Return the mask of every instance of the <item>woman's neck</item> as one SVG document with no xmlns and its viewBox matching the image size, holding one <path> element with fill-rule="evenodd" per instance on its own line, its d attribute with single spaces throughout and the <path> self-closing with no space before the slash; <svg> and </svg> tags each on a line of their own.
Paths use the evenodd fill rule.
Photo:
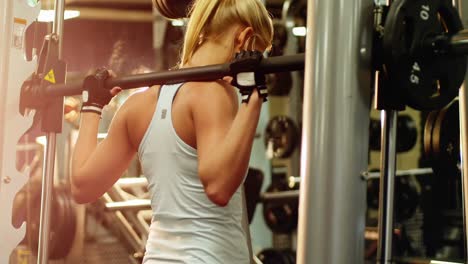
<svg viewBox="0 0 468 264">
<path fill-rule="evenodd" d="M 197 49 L 191 58 L 182 68 L 189 67 L 194 67 L 226 63 L 232 59 L 232 52 L 230 48 L 222 42 L 212 41 L 206 41 Z"/>
</svg>

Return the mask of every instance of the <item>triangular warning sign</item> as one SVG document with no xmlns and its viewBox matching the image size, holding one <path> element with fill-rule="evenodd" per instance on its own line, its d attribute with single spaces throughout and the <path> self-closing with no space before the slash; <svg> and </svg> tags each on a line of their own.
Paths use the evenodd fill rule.
<svg viewBox="0 0 468 264">
<path fill-rule="evenodd" d="M 53 69 L 51 69 L 45 77 L 44 80 L 48 81 L 49 82 L 54 84 L 56 83 L 55 76 Z"/>
</svg>

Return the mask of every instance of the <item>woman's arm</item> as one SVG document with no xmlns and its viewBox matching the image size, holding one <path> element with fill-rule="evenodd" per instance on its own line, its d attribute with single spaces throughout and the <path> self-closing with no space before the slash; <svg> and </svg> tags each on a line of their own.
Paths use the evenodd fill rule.
<svg viewBox="0 0 468 264">
<path fill-rule="evenodd" d="M 127 118 L 130 98 L 119 110 L 113 119 L 109 129 L 107 137 L 98 144 L 97 138 L 100 116 L 94 113 L 82 113 L 79 133 L 72 159 L 72 171 L 71 178 L 72 194 L 75 200 L 79 203 L 86 203 L 94 201 L 101 196 L 119 179 L 130 163 L 136 152 L 132 146 L 128 137 L 127 122 Z"/>
<path fill-rule="evenodd" d="M 224 86 L 218 83 L 214 83 L 197 90 L 197 99 L 192 107 L 193 111 L 193 118 L 196 132 L 197 148 L 199 159 L 199 176 L 207 194 L 211 201 L 221 206 L 225 206 L 242 182 L 247 171 L 254 137 L 259 118 L 261 107 L 263 101 L 256 92 L 253 93 L 248 104 L 244 103 L 238 108 L 237 96 L 234 92 L 226 90 L 233 88 Z"/>
</svg>

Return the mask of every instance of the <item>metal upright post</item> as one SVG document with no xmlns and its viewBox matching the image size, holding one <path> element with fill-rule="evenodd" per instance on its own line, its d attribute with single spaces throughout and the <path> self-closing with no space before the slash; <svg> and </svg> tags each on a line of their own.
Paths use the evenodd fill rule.
<svg viewBox="0 0 468 264">
<path fill-rule="evenodd" d="M 377 263 L 384 264 L 391 263 L 392 259 L 393 224 L 394 194 L 394 190 L 396 167 L 396 150 L 397 128 L 397 116 L 398 112 L 394 110 L 382 110 L 381 115 L 382 130 L 381 139 L 381 172 L 380 183 L 378 228 L 379 232 L 377 254 Z"/>
<path fill-rule="evenodd" d="M 465 82 L 462 86 L 459 92 L 459 109 L 460 131 L 461 168 L 462 193 L 463 209 L 463 224 L 465 236 L 465 263 L 468 259 L 468 194 L 468 179 L 466 178 L 468 175 L 468 163 L 465 161 L 468 156 L 468 119 L 467 110 L 468 94 L 466 88 L 466 77 Z M 463 18 L 462 5 L 462 0 L 453 0 L 453 4 L 457 7 L 461 17 Z"/>
<path fill-rule="evenodd" d="M 47 143 L 42 182 L 41 205 L 39 234 L 38 255 L 37 264 L 44 264 L 48 263 L 49 253 L 49 243 L 50 225 L 53 187 L 56 146 L 56 132 L 47 132 Z M 64 0 L 55 0 L 55 18 L 53 24 L 53 33 L 59 36 L 59 59 L 62 59 L 62 40 L 65 5 Z"/>
<path fill-rule="evenodd" d="M 468 260 L 468 241 L 468 179 L 466 178 L 468 174 L 468 163 L 465 161 L 468 156 L 468 121 L 467 110 L 468 94 L 466 90 L 466 84 L 463 84 L 460 90 L 459 95 L 460 135 L 461 164 L 462 190 L 463 212 L 463 216 L 465 239 L 465 260 Z"/>
<path fill-rule="evenodd" d="M 304 264 L 314 263 L 355 264 L 364 262 L 364 242 L 366 199 L 366 182 L 361 179 L 360 174 L 368 168 L 368 136 L 370 97 L 370 62 L 373 0 L 308 0 L 308 7 L 305 75 L 301 164 L 301 180 L 298 236 L 297 263 Z"/>
</svg>

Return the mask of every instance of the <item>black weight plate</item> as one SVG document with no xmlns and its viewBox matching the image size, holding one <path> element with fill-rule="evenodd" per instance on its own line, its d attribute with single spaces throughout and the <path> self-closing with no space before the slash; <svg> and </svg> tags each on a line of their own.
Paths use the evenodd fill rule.
<svg viewBox="0 0 468 264">
<path fill-rule="evenodd" d="M 402 115 L 398 115 L 397 130 L 397 143 L 396 150 L 398 153 L 410 151 L 417 143 L 418 131 L 416 127 L 416 124 L 411 116 L 404 114 L 400 114 Z M 380 120 L 372 119 L 372 117 L 370 121 L 369 132 L 369 149 L 375 151 L 379 151 L 381 147 L 381 124 Z"/>
<path fill-rule="evenodd" d="M 270 51 L 270 56 L 282 56 L 284 53 L 284 49 L 287 43 L 288 36 L 288 32 L 285 25 L 282 23 L 274 23 L 274 34 L 271 52 Z"/>
<path fill-rule="evenodd" d="M 288 117 L 284 116 L 276 116 L 269 121 L 266 128 L 265 133 L 264 141 L 267 152 L 267 156 L 270 158 L 288 158 L 293 152 L 298 142 L 299 133 L 297 128 L 293 120 Z"/>
<path fill-rule="evenodd" d="M 49 259 L 55 260 L 60 259 L 66 257 L 68 252 L 64 252 L 61 246 L 67 243 L 67 238 L 63 236 L 66 231 L 67 217 L 67 206 L 63 197 L 62 190 L 55 188 L 54 193 L 54 203 L 53 210 L 51 213 L 52 224 L 51 225 L 51 231 L 49 237 L 49 250 Z"/>
<path fill-rule="evenodd" d="M 459 105 L 457 100 L 440 111 L 435 122 L 432 135 L 432 149 L 434 165 L 435 165 L 434 170 L 450 175 L 459 175 L 460 171 L 460 144 L 459 111 Z"/>
<path fill-rule="evenodd" d="M 289 249 L 285 249 L 284 251 L 283 249 L 283 253 L 287 256 L 288 262 L 286 263 L 291 264 L 295 264 L 296 262 L 296 252 L 292 251 L 294 250 Z"/>
<path fill-rule="evenodd" d="M 288 264 L 287 259 L 287 258 L 283 253 L 281 250 L 273 249 L 263 249 L 257 256 L 263 264 Z"/>
<path fill-rule="evenodd" d="M 288 201 L 286 202 L 264 202 L 263 210 L 263 214 L 265 221 L 267 225 L 273 232 L 278 233 L 289 233 L 293 231 L 297 226 L 298 220 L 298 201 Z M 285 182 L 277 182 L 271 184 L 266 191 L 270 193 L 271 192 L 278 192 L 291 190 Z"/>
<path fill-rule="evenodd" d="M 378 179 L 371 179 L 367 181 L 367 207 L 370 209 L 377 210 L 379 206 L 379 187 L 380 187 Z"/>
<path fill-rule="evenodd" d="M 398 136 L 397 143 L 397 152 L 401 153 L 402 152 L 406 152 L 411 150 L 415 146 L 417 141 L 418 133 L 416 126 L 416 124 L 411 116 L 403 114 L 398 116 L 397 129 Z"/>
<path fill-rule="evenodd" d="M 273 96 L 288 96 L 292 88 L 292 84 L 293 82 L 292 77 L 290 72 L 282 72 L 278 73 L 270 74 L 267 77 L 267 85 L 269 94 Z"/>
<path fill-rule="evenodd" d="M 72 247 L 74 241 L 76 228 L 76 217 L 72 199 L 69 194 L 63 185 L 56 190 L 57 196 L 57 202 L 58 206 L 57 211 L 63 211 L 59 214 L 63 217 L 57 220 L 56 232 L 54 242 L 54 250 L 55 251 L 51 252 L 51 259 L 62 259 L 68 255 Z M 53 254 L 54 258 L 52 258 Z"/>
<path fill-rule="evenodd" d="M 412 217 L 414 214 L 419 204 L 419 196 L 418 192 L 415 187 L 410 184 L 406 178 L 402 177 L 398 177 L 395 186 L 395 217 L 396 221 L 400 223 Z"/>
<path fill-rule="evenodd" d="M 424 144 L 424 152 L 426 157 L 431 159 L 432 151 L 432 133 L 435 121 L 439 112 L 438 110 L 429 113 L 426 119 L 424 130 L 424 140 L 423 138 Z"/>
<path fill-rule="evenodd" d="M 38 252 L 40 224 L 41 202 L 41 192 L 37 192 L 36 194 L 30 197 L 30 205 L 28 209 L 27 226 L 27 233 L 28 245 L 33 254 L 37 256 Z M 56 200 L 55 188 L 52 193 L 50 216 L 49 248 L 49 257 L 54 260 L 54 238 L 56 231 L 57 223 L 57 219 L 60 219 L 62 213 L 56 208 L 58 208 Z"/>
<path fill-rule="evenodd" d="M 401 88 L 406 100 L 406 104 L 418 110 L 429 110 L 442 108 L 455 98 L 464 79 L 467 64 L 466 57 L 443 54 L 436 55 L 426 47 L 428 38 L 443 34 L 452 35 L 462 30 L 462 23 L 457 12 L 449 0 L 421 0 L 417 1 L 407 0 L 395 0 L 391 6 L 385 24 L 385 33 L 383 39 L 384 58 L 390 85 L 394 89 Z"/>
<path fill-rule="evenodd" d="M 373 151 L 379 151 L 381 148 L 381 125 L 380 120 L 377 120 L 372 118 L 370 119 L 369 130 L 369 149 Z"/>
</svg>

